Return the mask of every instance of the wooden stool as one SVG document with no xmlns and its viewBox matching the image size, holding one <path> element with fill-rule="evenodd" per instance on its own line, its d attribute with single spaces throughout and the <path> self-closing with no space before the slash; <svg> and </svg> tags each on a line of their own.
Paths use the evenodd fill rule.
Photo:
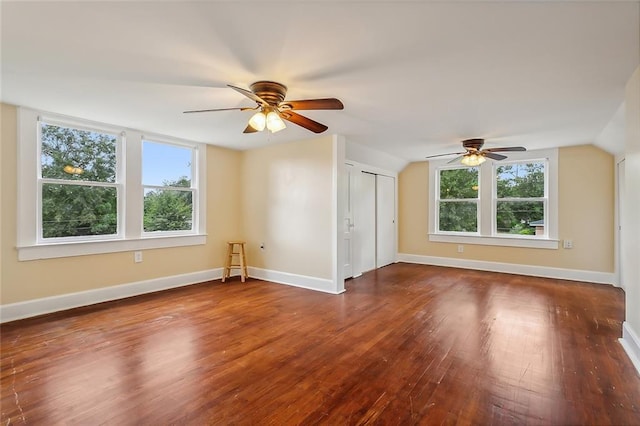
<svg viewBox="0 0 640 426">
<path fill-rule="evenodd" d="M 245 254 L 245 241 L 228 241 L 227 256 L 225 264 L 223 271 L 222 282 L 225 282 L 226 278 L 230 278 L 231 269 L 240 269 L 241 282 L 245 282 L 246 278 L 248 277 L 246 261 Z M 238 257 L 238 263 L 234 265 L 233 258 L 234 255 Z M 236 245 L 238 251 L 236 251 Z"/>
</svg>

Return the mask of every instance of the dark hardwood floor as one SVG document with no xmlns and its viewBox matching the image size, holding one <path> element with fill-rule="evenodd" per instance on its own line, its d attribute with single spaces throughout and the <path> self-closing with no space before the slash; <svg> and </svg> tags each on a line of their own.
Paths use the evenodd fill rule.
<svg viewBox="0 0 640 426">
<path fill-rule="evenodd" d="M 237 277 L 226 283 L 212 282 L 5 324 L 1 328 L 1 424 L 157 425 L 252 424 L 391 424 L 543 424 L 640 425 L 640 378 L 618 342 L 624 317 L 624 292 L 611 286 L 398 263 L 347 282 L 347 293 L 336 296 L 255 280 L 242 284 Z"/>
</svg>

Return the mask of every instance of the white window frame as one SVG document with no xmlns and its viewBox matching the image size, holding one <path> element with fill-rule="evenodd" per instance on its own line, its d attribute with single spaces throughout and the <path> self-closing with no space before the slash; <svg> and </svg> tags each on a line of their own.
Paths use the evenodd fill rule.
<svg viewBox="0 0 640 426">
<path fill-rule="evenodd" d="M 183 187 L 171 187 L 155 185 L 149 185 L 141 181 L 142 191 L 142 203 L 144 204 L 144 190 L 149 189 L 188 191 L 192 192 L 192 229 L 181 231 L 156 231 L 148 232 L 144 230 L 144 226 L 142 226 L 142 235 L 146 237 L 192 234 L 196 234 L 198 229 L 198 220 L 199 222 L 198 208 L 200 204 L 198 195 L 199 194 L 196 176 L 198 176 L 198 151 L 196 147 L 190 144 L 169 141 L 164 137 L 159 136 L 151 137 L 143 134 L 141 145 L 141 150 L 144 142 L 147 142 L 191 149 L 191 185 L 189 188 Z M 140 212 L 142 221 L 144 216 L 144 205 Z"/>
<path fill-rule="evenodd" d="M 125 187 L 123 183 L 123 173 L 120 166 L 122 162 L 122 147 L 124 143 L 125 133 L 114 129 L 99 128 L 99 127 L 66 122 L 47 117 L 39 116 L 37 123 L 37 151 L 36 158 L 37 166 L 36 235 L 36 244 L 41 245 L 69 242 L 111 240 L 120 238 L 123 234 L 123 226 L 124 218 L 122 206 L 124 201 Z M 115 234 L 86 236 L 80 237 L 60 237 L 44 238 L 42 223 L 42 196 L 44 184 L 58 184 L 103 187 L 115 187 L 117 192 L 117 228 Z M 40 143 L 42 135 L 42 124 L 45 124 L 111 135 L 116 137 L 116 178 L 114 183 L 106 182 L 55 179 L 42 177 L 42 148 Z"/>
<path fill-rule="evenodd" d="M 438 170 L 448 168 L 448 159 L 429 161 L 429 201 L 430 205 L 428 209 L 429 219 L 429 241 L 463 244 L 471 244 L 549 249 L 559 249 L 558 228 L 558 149 L 546 149 L 542 150 L 508 153 L 508 162 L 527 162 L 546 161 L 545 174 L 545 181 L 547 201 L 547 209 L 545 217 L 545 235 L 535 236 L 497 234 L 495 228 L 496 185 L 495 180 L 495 166 L 506 163 L 489 160 L 480 165 L 479 188 L 480 210 L 479 231 L 478 235 L 446 232 L 440 232 L 437 225 L 438 205 L 436 198 L 439 187 Z"/>
<path fill-rule="evenodd" d="M 438 168 L 435 174 L 437 180 L 436 184 L 435 199 L 435 229 L 438 234 L 445 235 L 470 236 L 479 236 L 482 216 L 481 201 L 481 178 L 482 170 L 478 165 L 478 189 L 476 198 L 460 199 L 448 199 L 442 200 L 440 197 L 440 172 L 446 170 L 453 170 L 462 169 L 468 167 L 457 165 L 446 165 Z M 439 213 L 440 205 L 442 201 L 447 202 L 476 202 L 476 208 L 477 232 L 445 231 L 440 230 L 439 217 Z"/>
<path fill-rule="evenodd" d="M 200 245 L 206 244 L 206 145 L 160 135 L 145 134 L 144 139 L 192 147 L 195 159 L 192 186 L 196 191 L 194 195 L 194 214 L 197 218 L 191 231 L 158 232 L 143 234 L 142 229 L 143 191 L 141 182 L 142 148 L 143 133 L 138 130 L 19 107 L 18 112 L 18 171 L 17 240 L 18 260 L 23 261 L 160 248 Z M 119 144 L 116 182 L 123 187 L 118 192 L 118 231 L 117 235 L 47 239 L 39 238 L 41 222 L 40 201 L 41 196 L 40 161 L 40 121 L 70 127 L 122 135 Z"/>
<path fill-rule="evenodd" d="M 546 224 L 549 211 L 548 192 L 548 177 L 549 161 L 545 158 L 538 159 L 518 160 L 504 160 L 499 162 L 494 162 L 492 173 L 493 177 L 492 181 L 493 185 L 492 198 L 492 236 L 507 238 L 548 239 L 548 227 Z M 516 198 L 498 198 L 497 193 L 497 168 L 501 166 L 517 164 L 528 164 L 531 163 L 544 163 L 544 193 L 542 197 Z M 543 207 L 545 224 L 544 229 L 544 234 L 540 235 L 527 235 L 499 234 L 497 231 L 497 204 L 499 201 L 508 202 L 530 202 L 543 201 Z"/>
</svg>

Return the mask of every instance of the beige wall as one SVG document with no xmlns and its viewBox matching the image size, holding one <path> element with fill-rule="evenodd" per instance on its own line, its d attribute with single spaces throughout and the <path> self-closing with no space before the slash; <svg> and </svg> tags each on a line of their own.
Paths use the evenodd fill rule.
<svg viewBox="0 0 640 426">
<path fill-rule="evenodd" d="M 133 263 L 133 253 L 127 252 L 18 262 L 16 248 L 16 205 L 17 199 L 16 170 L 17 141 L 16 107 L 2 104 L 2 183 L 1 199 L 2 213 L 0 225 L 1 233 L 1 303 L 6 304 L 129 283 L 156 278 L 201 271 L 222 267 L 227 240 L 238 238 L 242 231 L 240 212 L 240 175 L 242 152 L 208 146 L 207 151 L 207 245 L 163 249 L 145 250 L 143 263 Z"/>
<path fill-rule="evenodd" d="M 333 139 L 330 135 L 313 140 L 274 145 L 244 152 L 242 198 L 244 237 L 247 242 L 248 262 L 251 266 L 276 271 L 327 279 L 332 279 L 332 171 Z M 259 249 L 260 243 L 265 243 L 265 251 Z"/>
<path fill-rule="evenodd" d="M 625 122 L 626 129 L 625 146 L 625 187 L 626 191 L 622 225 L 624 233 L 621 257 L 623 278 L 625 286 L 626 298 L 626 321 L 630 328 L 635 332 L 636 336 L 640 336 L 640 220 L 640 178 L 640 68 L 639 66 L 627 84 L 625 106 L 626 113 Z"/>
<path fill-rule="evenodd" d="M 603 272 L 613 272 L 614 268 L 614 161 L 612 156 L 596 147 L 590 145 L 564 148 L 559 149 L 559 238 L 573 240 L 574 248 L 553 250 L 475 245 L 465 244 L 463 253 L 457 253 L 457 244 L 428 242 L 428 211 L 430 207 L 428 198 L 429 172 L 428 162 L 411 163 L 399 174 L 399 253 L 540 266 Z"/>
</svg>

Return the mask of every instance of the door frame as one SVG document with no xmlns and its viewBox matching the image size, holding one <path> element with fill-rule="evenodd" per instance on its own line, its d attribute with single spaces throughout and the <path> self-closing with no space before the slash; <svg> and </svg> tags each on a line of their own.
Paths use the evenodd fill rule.
<svg viewBox="0 0 640 426">
<path fill-rule="evenodd" d="M 395 189 L 395 200 L 394 211 L 395 219 L 394 254 L 394 262 L 397 262 L 398 248 L 398 173 L 393 171 L 365 164 L 347 159 L 342 163 L 353 166 L 352 170 L 357 180 L 362 172 L 378 175 L 382 175 L 394 178 Z M 354 254 L 361 248 L 361 243 L 358 237 L 358 215 L 359 207 L 356 202 L 354 209 L 354 226 L 351 245 Z M 353 279 L 363 274 L 361 263 L 357 261 L 358 257 L 352 254 L 353 272 Z M 344 265 L 345 257 L 344 253 L 340 253 L 339 264 Z M 344 188 L 338 188 L 339 193 L 345 193 Z M 342 179 L 342 185 L 346 184 L 346 179 Z M 355 186 L 358 187 L 357 181 Z M 357 201 L 357 194 L 355 198 Z"/>
</svg>

